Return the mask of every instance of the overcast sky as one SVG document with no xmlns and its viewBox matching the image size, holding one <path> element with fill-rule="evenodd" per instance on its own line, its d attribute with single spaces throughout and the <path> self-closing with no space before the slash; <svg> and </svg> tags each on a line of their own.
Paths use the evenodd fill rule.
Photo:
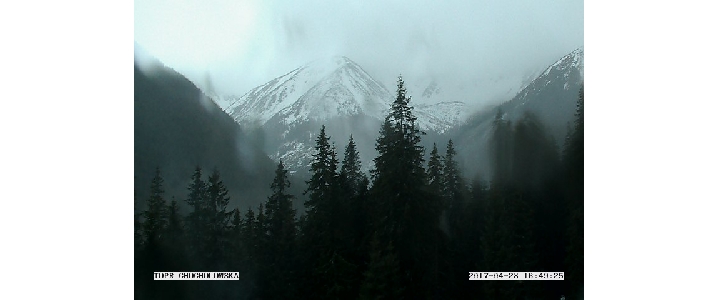
<svg viewBox="0 0 718 300">
<path fill-rule="evenodd" d="M 504 86 L 489 84 L 501 78 L 519 78 L 544 67 L 583 44 L 583 0 L 560 0 L 390 1 L 325 1 L 313 0 L 295 1 L 212 0 L 134 0 L 134 40 L 148 52 L 199 84 L 204 84 L 208 75 L 217 91 L 224 94 L 240 94 L 311 61 L 333 55 L 344 55 L 355 61 L 392 91 L 398 74 L 404 74 L 407 83 L 433 78 L 446 85 L 480 82 L 485 95 L 500 93 Z"/>
</svg>

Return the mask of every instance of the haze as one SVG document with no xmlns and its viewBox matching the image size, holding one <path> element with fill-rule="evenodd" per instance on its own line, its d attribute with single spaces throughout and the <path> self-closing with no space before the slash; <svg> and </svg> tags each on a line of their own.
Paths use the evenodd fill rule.
<svg viewBox="0 0 718 300">
<path fill-rule="evenodd" d="M 512 95 L 505 90 L 516 85 L 576 48 L 583 46 L 583 1 L 554 0 L 446 1 L 333 1 L 162 0 L 158 1 L 135 1 L 135 42 L 148 52 L 204 88 L 211 84 L 218 94 L 242 94 L 251 89 L 313 60 L 334 55 L 344 55 L 355 61 L 393 92 L 397 74 L 403 74 L 407 83 L 426 83 L 436 79 L 445 90 L 469 85 L 470 95 L 458 100 L 477 105 L 506 100 Z"/>
</svg>

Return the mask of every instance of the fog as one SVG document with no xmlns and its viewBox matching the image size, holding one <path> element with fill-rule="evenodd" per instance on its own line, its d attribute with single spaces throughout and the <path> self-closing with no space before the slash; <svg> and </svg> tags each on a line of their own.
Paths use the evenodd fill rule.
<svg viewBox="0 0 718 300">
<path fill-rule="evenodd" d="M 229 1 L 221 0 L 201 1 L 193 0 L 171 1 L 135 1 L 135 41 L 149 53 L 183 74 L 203 88 L 210 81 L 216 92 L 222 94 L 242 94 L 251 89 L 313 60 L 332 55 L 343 55 L 352 59 L 393 92 L 397 74 L 403 74 L 411 90 L 412 82 L 426 84 L 435 79 L 446 90 L 459 91 L 457 97 L 466 96 L 462 101 L 477 105 L 506 99 L 507 89 L 515 86 L 569 52 L 583 45 L 583 1 L 515 1 L 341 1 Z"/>
</svg>

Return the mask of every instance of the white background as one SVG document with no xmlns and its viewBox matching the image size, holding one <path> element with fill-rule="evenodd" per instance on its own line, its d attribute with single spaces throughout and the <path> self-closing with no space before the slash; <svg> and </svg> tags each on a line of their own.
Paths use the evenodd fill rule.
<svg viewBox="0 0 718 300">
<path fill-rule="evenodd" d="M 109 298 L 128 299 L 133 297 L 132 212 L 133 186 L 133 8 L 131 4 L 101 1 L 64 1 L 14 2 L 0 6 L 0 37 L 2 105 L 0 109 L 0 236 L 2 245 L 0 282 L 4 282 L 0 298 Z M 716 81 L 715 10 L 698 1 L 681 1 L 678 6 L 659 3 L 631 4 L 625 1 L 585 1 L 585 89 L 586 108 L 585 299 L 690 299 L 714 296 L 716 261 L 716 156 Z"/>
</svg>

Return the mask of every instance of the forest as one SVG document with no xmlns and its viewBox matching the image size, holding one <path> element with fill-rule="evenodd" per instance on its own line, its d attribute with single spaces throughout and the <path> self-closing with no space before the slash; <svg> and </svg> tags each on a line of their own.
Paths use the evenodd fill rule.
<svg viewBox="0 0 718 300">
<path fill-rule="evenodd" d="M 508 121 L 499 110 L 493 121 L 489 178 L 470 177 L 462 173 L 453 141 L 426 149 L 421 144 L 423 133 L 418 127 L 403 79 L 399 76 L 394 102 L 379 131 L 375 146 L 377 152 L 370 174 L 362 173 L 362 156 L 352 138 L 338 149 L 322 127 L 317 130 L 309 181 L 301 183 L 291 182 L 282 160 L 277 163 L 273 180 L 265 185 L 271 193 L 257 208 L 228 210 L 229 191 L 219 171 L 197 168 L 186 177 L 191 179 L 184 195 L 168 195 L 165 191 L 162 169 L 157 168 L 151 181 L 134 189 L 150 190 L 145 208 L 134 215 L 135 299 L 549 299 L 583 299 L 583 216 L 584 192 L 583 87 L 579 93 L 574 122 L 560 145 L 547 131 L 539 118 L 527 111 L 518 121 Z M 565 272 L 565 281 L 468 281 L 467 272 Z M 153 272 L 178 271 L 239 272 L 241 279 L 232 281 L 153 281 Z M 302 215 L 295 210 L 296 197 L 289 189 L 295 184 L 306 184 Z M 180 213 L 179 205 L 189 206 L 189 213 Z"/>
</svg>

